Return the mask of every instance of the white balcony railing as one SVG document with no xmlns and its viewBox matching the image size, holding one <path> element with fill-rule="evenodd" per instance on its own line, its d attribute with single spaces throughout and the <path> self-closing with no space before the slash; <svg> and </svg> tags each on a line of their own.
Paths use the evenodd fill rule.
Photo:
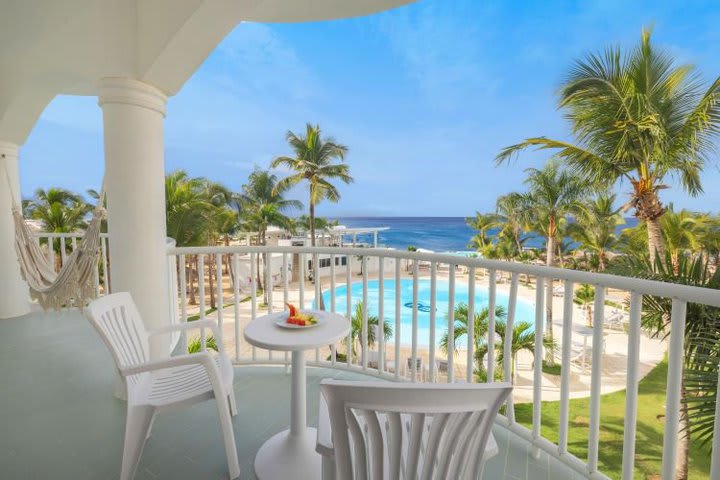
<svg viewBox="0 0 720 480">
<path fill-rule="evenodd" d="M 592 345 L 604 345 L 606 291 L 622 292 L 628 306 L 626 333 L 626 389 L 622 475 L 623 480 L 633 479 L 635 455 L 640 364 L 642 300 L 645 294 L 672 300 L 671 310 L 662 470 L 662 479 L 673 480 L 679 431 L 680 396 L 687 303 L 696 303 L 720 307 L 720 292 L 713 290 L 611 275 L 492 260 L 374 248 L 278 247 L 215 247 L 177 248 L 168 242 L 171 309 L 182 323 L 190 318 L 215 317 L 223 336 L 221 340 L 237 364 L 290 364 L 288 355 L 250 347 L 242 338 L 243 326 L 260 314 L 281 310 L 291 301 L 310 309 L 323 294 L 326 309 L 351 317 L 358 300 L 371 307 L 365 309 L 359 339 L 359 361 L 349 355 L 341 362 L 337 349 L 352 352 L 352 339 L 313 352 L 310 365 L 358 371 L 388 380 L 419 382 L 475 382 L 473 322 L 468 322 L 467 335 L 460 355 L 447 355 L 438 348 L 438 331 L 447 332 L 449 345 L 453 344 L 455 305 L 466 300 L 469 319 L 482 308 L 488 307 L 488 331 L 494 331 L 496 305 L 507 304 L 506 337 L 519 316 L 532 317 L 535 331 L 535 352 L 541 351 L 545 327 L 545 289 L 561 283 L 555 291 L 562 294 L 562 336 L 556 356 L 561 365 L 558 437 L 557 444 L 543 437 L 541 407 L 544 392 L 542 362 L 533 362 L 532 399 L 532 425 L 530 429 L 516 422 L 512 397 L 497 422 L 589 478 L 609 478 L 598 470 L 601 394 L 603 390 L 603 348 L 591 348 L 585 365 L 589 368 L 590 398 L 587 458 L 580 459 L 568 452 L 569 410 L 574 349 L 572 331 L 582 321 L 572 305 L 575 285 L 592 284 L 596 292 L 593 307 Z M 61 263 L 79 240 L 82 234 L 40 234 L 36 235 L 42 246 L 55 241 L 54 248 L 45 248 L 49 261 Z M 110 291 L 107 234 L 103 234 L 102 248 L 96 277 L 99 295 Z M 382 334 L 372 346 L 368 344 L 368 313 L 377 313 L 379 333 L 387 320 L 393 327 L 392 339 L 386 343 Z M 483 360 L 489 380 L 495 378 L 495 335 L 484 337 L 488 352 Z M 720 472 L 720 435 L 713 435 L 711 479 Z M 520 280 L 535 279 L 534 302 L 519 298 Z M 510 338 L 506 338 L 502 367 L 504 378 L 511 378 Z M 208 273 L 215 270 L 212 285 L 217 311 L 208 313 L 210 290 Z M 259 265 L 264 285 L 274 285 L 260 298 L 256 280 Z M 487 289 L 487 300 L 481 305 L 475 302 L 478 287 Z M 420 299 L 420 282 L 429 283 L 428 298 Z M 193 283 L 197 305 L 189 305 L 189 283 Z M 428 313 L 429 325 L 421 325 L 420 313 Z M 419 358 L 427 359 L 427 369 L 417 368 Z M 720 402 L 715 426 L 720 427 Z M 438 304 L 448 307 L 440 312 Z M 404 320 L 403 311 L 411 310 Z M 200 341 L 207 340 L 203 331 Z"/>
<path fill-rule="evenodd" d="M 571 335 L 574 321 L 573 294 L 575 284 L 592 284 L 595 288 L 592 345 L 603 345 L 606 289 L 625 292 L 629 309 L 626 364 L 627 374 L 622 479 L 632 479 L 635 457 L 642 299 L 645 294 L 672 299 L 662 473 L 662 479 L 674 479 L 678 434 L 686 309 L 689 302 L 720 307 L 720 294 L 713 290 L 610 275 L 474 258 L 383 249 L 306 247 L 204 247 L 200 248 L 170 248 L 169 254 L 176 257 L 179 266 L 196 264 L 197 301 L 199 318 L 206 319 L 208 266 L 218 271 L 213 283 L 217 309 L 214 315 L 223 333 L 222 342 L 238 364 L 255 363 L 288 364 L 288 356 L 247 346 L 242 337 L 243 326 L 258 315 L 283 309 L 282 304 L 292 300 L 306 307 L 317 306 L 316 300 L 324 293 L 326 309 L 352 316 L 356 301 L 375 306 L 379 324 L 376 332 L 383 332 L 383 322 L 390 321 L 393 327 L 393 337 L 387 346 L 382 335 L 378 335 L 374 346 L 368 346 L 368 308 L 364 309 L 360 339 L 360 360 L 353 362 L 350 354 L 341 362 L 336 350 L 353 351 L 350 335 L 343 344 L 315 350 L 311 363 L 317 366 L 355 370 L 389 380 L 438 382 L 475 381 L 473 322 L 469 322 L 463 356 L 448 355 L 439 371 L 435 366 L 444 353 L 438 350 L 438 327 L 446 326 L 449 346 L 453 344 L 454 310 L 460 296 L 467 298 L 468 318 L 485 306 L 489 307 L 489 331 L 494 331 L 495 306 L 507 301 L 506 336 L 511 335 L 513 323 L 518 317 L 518 291 L 520 278 L 534 277 L 536 284 L 532 316 L 535 330 L 535 352 L 542 351 L 544 331 L 544 287 L 550 288 L 557 280 L 563 283 L 562 342 L 558 358 L 561 364 L 559 441 L 555 444 L 541 435 L 541 403 L 543 392 L 542 361 L 534 362 L 532 394 L 532 428 L 528 429 L 516 422 L 512 397 L 508 403 L 499 423 L 564 462 L 579 473 L 590 478 L 607 478 L 598 468 L 603 348 L 592 348 L 588 364 L 590 369 L 590 398 L 588 456 L 581 460 L 568 452 L 568 432 L 572 350 Z M 187 268 L 179 268 L 180 322 L 189 318 Z M 494 334 L 485 338 L 489 350 L 485 358 L 489 380 L 494 378 Z M 258 264 L 265 285 L 274 285 L 266 293 L 267 306 L 260 305 L 256 281 Z M 475 301 L 478 282 L 487 283 L 487 305 L 477 305 Z M 410 288 L 406 292 L 411 319 L 409 336 L 401 312 L 405 306 L 402 285 Z M 503 367 L 505 378 L 510 378 L 512 355 L 507 337 Z M 429 370 L 417 369 L 420 347 L 426 345 Z M 420 282 L 429 282 L 429 299 L 419 300 Z M 419 325 L 419 312 L 429 313 L 428 327 Z M 438 286 L 447 284 L 447 299 L 438 297 Z M 509 289 L 497 288 L 502 277 L 508 277 Z M 720 450 L 720 440 L 715 435 L 713 452 Z M 447 304 L 447 311 L 437 311 L 438 303 Z M 356 280 L 356 295 L 350 295 L 353 280 Z M 387 298 L 387 290 L 395 290 L 394 298 Z"/>
</svg>

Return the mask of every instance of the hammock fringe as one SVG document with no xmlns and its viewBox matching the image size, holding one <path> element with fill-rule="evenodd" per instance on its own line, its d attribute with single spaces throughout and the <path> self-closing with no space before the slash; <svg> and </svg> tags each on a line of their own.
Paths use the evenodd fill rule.
<svg viewBox="0 0 720 480">
<path fill-rule="evenodd" d="M 37 301 L 45 310 L 75 307 L 83 308 L 87 303 L 97 297 L 98 292 L 95 286 L 95 279 L 100 251 L 100 228 L 106 211 L 102 206 L 104 195 L 101 194 L 98 204 L 95 208 L 87 228 L 80 242 L 64 262 L 59 272 L 55 272 L 54 266 L 49 264 L 43 251 L 25 221 L 19 206 L 14 205 L 12 210 L 15 227 L 15 246 L 22 276 L 30 288 L 31 298 Z M 51 238 L 47 248 L 53 248 Z"/>
</svg>

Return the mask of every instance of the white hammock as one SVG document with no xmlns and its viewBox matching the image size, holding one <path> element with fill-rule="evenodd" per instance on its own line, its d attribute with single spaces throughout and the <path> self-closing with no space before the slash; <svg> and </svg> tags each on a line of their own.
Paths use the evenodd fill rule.
<svg viewBox="0 0 720 480">
<path fill-rule="evenodd" d="M 35 299 L 44 309 L 77 306 L 81 308 L 97 296 L 95 284 L 100 246 L 100 230 L 105 211 L 103 207 L 104 189 L 103 189 L 86 230 L 79 244 L 65 260 L 59 272 L 55 273 L 54 266 L 49 264 L 45 255 L 22 215 L 20 207 L 15 201 L 15 195 L 13 195 L 12 213 L 15 226 L 15 246 L 22 275 L 30 288 L 31 298 Z M 12 185 L 6 170 L 6 178 L 12 194 Z M 53 248 L 52 239 L 49 239 L 48 248 Z"/>
</svg>

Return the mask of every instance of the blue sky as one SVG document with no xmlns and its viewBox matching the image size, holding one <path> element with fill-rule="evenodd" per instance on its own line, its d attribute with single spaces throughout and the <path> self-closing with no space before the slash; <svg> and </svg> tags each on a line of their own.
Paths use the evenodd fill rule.
<svg viewBox="0 0 720 480">
<path fill-rule="evenodd" d="M 638 41 L 642 26 L 654 25 L 654 42 L 669 49 L 679 61 L 696 64 L 707 80 L 720 74 L 717 58 L 720 51 L 720 7 L 714 2 L 640 1 L 520 2 L 482 2 L 475 0 L 423 0 L 406 7 L 369 17 L 339 21 L 286 25 L 242 23 L 221 43 L 178 94 L 169 101 L 166 125 L 166 171 L 182 168 L 191 174 L 221 181 L 233 189 L 239 189 L 255 165 L 266 169 L 274 155 L 289 154 L 284 138 L 286 130 L 301 131 L 306 122 L 319 123 L 325 132 L 350 147 L 348 159 L 356 183 L 342 187 L 340 204 L 323 203 L 318 209 L 319 215 L 460 216 L 493 209 L 496 196 L 522 188 L 523 167 L 541 165 L 548 157 L 543 153 L 528 153 L 512 166 L 495 168 L 492 160 L 499 150 L 528 136 L 543 135 L 564 138 L 568 130 L 555 106 L 555 93 L 573 59 L 611 44 L 630 46 Z M 101 112 L 94 97 L 57 97 L 47 108 L 21 151 L 21 181 L 23 194 L 28 197 L 38 187 L 60 186 L 79 191 L 100 186 L 103 167 Z M 706 193 L 701 198 L 689 199 L 677 187 L 661 192 L 665 201 L 696 210 L 720 211 L 720 163 L 708 165 L 703 177 Z M 305 192 L 300 186 L 292 195 L 304 200 Z M 629 186 L 620 184 L 617 191 L 623 196 Z"/>
</svg>

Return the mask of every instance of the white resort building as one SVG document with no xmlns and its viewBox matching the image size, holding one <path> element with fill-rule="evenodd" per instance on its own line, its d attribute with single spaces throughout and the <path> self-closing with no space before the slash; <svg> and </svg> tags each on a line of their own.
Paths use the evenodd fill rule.
<svg viewBox="0 0 720 480">
<path fill-rule="evenodd" d="M 663 443 L 651 446 L 662 458 L 661 479 L 674 480 L 679 440 L 684 331 L 688 302 L 720 307 L 718 291 L 616 276 L 446 254 L 392 250 L 377 243 L 382 227 L 328 229 L 318 233 L 317 246 L 311 248 L 308 236 L 269 231 L 267 246 L 254 245 L 251 234 L 228 246 L 178 248 L 166 235 L 163 130 L 167 104 L 225 36 L 242 22 L 309 22 L 372 14 L 407 4 L 410 0 L 51 0 L 0 1 L 0 293 L 0 386 L 0 477 L 8 479 L 52 478 L 69 479 L 133 478 L 142 479 L 253 478 L 341 478 L 379 478 L 462 478 L 548 480 L 610 478 L 603 467 L 601 396 L 625 390 L 624 419 L 616 440 L 622 444 L 622 479 L 633 479 L 644 436 L 638 427 L 638 382 L 668 356 Z M 95 96 L 102 111 L 108 234 L 101 234 L 97 266 L 91 273 L 93 292 L 102 299 L 87 309 L 43 310 L 32 300 L 18 260 L 17 229 L 11 209 L 21 201 L 18 168 L 24 142 L 46 106 L 58 95 Z M 488 352 L 477 362 L 472 321 L 451 355 L 439 347 L 443 334 L 453 343 L 455 306 L 466 304 L 469 318 L 486 306 L 492 326 L 497 305 L 505 307 L 509 336 L 513 322 L 532 322 L 536 353 L 551 326 L 560 373 L 550 376 L 529 352 L 511 353 L 511 342 L 492 334 L 483 340 Z M 649 295 L 672 300 L 671 335 L 663 340 L 647 338 L 640 328 L 642 298 Z M 308 310 L 322 308 L 319 326 L 297 335 L 297 343 L 286 343 L 294 331 L 260 321 L 281 318 L 288 302 Z M 82 246 L 83 235 L 34 232 L 37 246 L 59 241 L 61 249 L 41 249 L 52 267 L 78 260 L 70 253 Z M 581 449 L 571 441 L 570 399 L 589 397 Z M 573 292 L 580 283 L 596 287 L 591 326 L 587 326 L 585 311 L 573 304 Z M 542 401 L 558 403 L 559 421 L 552 432 L 543 423 Z M 720 438 L 714 435 L 711 478 L 720 480 Z M 527 421 L 515 413 L 519 403 L 533 411 Z M 211 335 L 224 354 L 208 353 Z M 478 362 L 490 384 L 479 387 Z M 211 398 L 188 409 L 164 409 Z M 360 235 L 369 235 L 374 241 L 359 245 Z M 504 347 L 502 363 L 497 362 L 499 344 Z M 495 382 L 496 373 L 514 384 Z M 201 353 L 185 354 L 196 343 Z M 346 386 L 342 381 L 374 382 Z"/>
</svg>

